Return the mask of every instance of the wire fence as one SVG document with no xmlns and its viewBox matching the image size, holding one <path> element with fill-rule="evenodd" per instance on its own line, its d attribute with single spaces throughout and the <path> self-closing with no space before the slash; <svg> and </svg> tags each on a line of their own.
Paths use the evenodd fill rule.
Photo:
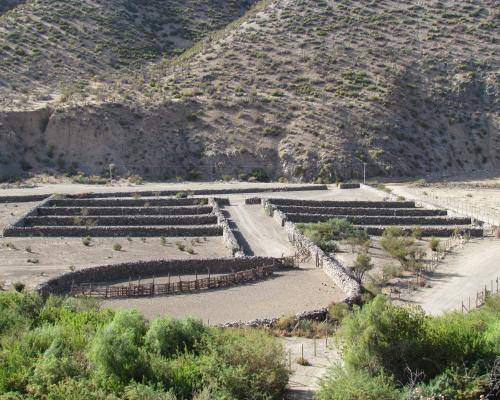
<svg viewBox="0 0 500 400">
<path fill-rule="evenodd" d="M 462 313 L 468 313 L 484 305 L 488 298 L 494 295 L 499 293 L 499 278 L 497 275 L 496 279 L 492 280 L 484 285 L 484 288 L 479 291 L 477 291 L 475 296 L 469 296 L 467 301 L 462 301 L 461 308 Z"/>
<path fill-rule="evenodd" d="M 438 196 L 434 194 L 429 193 L 424 189 L 412 189 L 411 195 L 414 197 L 414 200 L 427 203 L 439 208 L 445 208 L 459 215 L 468 216 L 492 226 L 493 227 L 500 227 L 500 213 L 492 209 L 488 209 L 484 207 L 480 207 L 464 199 L 460 199 L 452 198 L 441 195 Z"/>
</svg>

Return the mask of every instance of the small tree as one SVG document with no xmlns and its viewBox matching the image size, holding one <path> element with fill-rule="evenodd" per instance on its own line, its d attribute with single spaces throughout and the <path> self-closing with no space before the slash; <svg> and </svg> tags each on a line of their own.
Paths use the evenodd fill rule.
<svg viewBox="0 0 500 400">
<path fill-rule="evenodd" d="M 373 269 L 374 265 L 371 261 L 371 257 L 366 254 L 360 253 L 357 257 L 352 268 L 352 272 L 353 276 L 357 281 L 361 283 L 365 274 Z"/>
</svg>

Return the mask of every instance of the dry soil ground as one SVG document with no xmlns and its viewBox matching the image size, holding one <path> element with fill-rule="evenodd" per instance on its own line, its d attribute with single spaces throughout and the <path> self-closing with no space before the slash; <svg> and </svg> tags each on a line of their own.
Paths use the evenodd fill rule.
<svg viewBox="0 0 500 400">
<path fill-rule="evenodd" d="M 148 319 L 164 315 L 170 315 L 175 317 L 196 316 L 211 324 L 217 324 L 226 322 L 245 321 L 254 319 L 280 316 L 324 307 L 329 303 L 342 300 L 345 296 L 321 270 L 311 267 L 304 267 L 299 270 L 294 270 L 276 273 L 274 277 L 256 283 L 196 294 L 190 294 L 167 297 L 162 297 L 104 301 L 103 306 L 118 309 L 127 309 L 132 308 L 140 310 Z"/>
</svg>

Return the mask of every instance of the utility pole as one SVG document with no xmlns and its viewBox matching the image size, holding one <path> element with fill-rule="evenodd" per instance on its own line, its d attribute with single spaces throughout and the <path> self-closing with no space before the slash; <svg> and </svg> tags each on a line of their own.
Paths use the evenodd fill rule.
<svg viewBox="0 0 500 400">
<path fill-rule="evenodd" d="M 363 162 L 363 183 L 366 184 L 366 167 L 367 163 L 365 162 Z"/>
</svg>

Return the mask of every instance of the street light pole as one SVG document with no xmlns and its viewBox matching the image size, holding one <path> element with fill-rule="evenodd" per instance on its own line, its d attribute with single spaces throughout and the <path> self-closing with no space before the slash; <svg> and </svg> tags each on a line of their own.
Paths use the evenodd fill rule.
<svg viewBox="0 0 500 400">
<path fill-rule="evenodd" d="M 366 167 L 367 163 L 365 161 L 363 164 L 363 183 L 366 184 Z"/>
</svg>

